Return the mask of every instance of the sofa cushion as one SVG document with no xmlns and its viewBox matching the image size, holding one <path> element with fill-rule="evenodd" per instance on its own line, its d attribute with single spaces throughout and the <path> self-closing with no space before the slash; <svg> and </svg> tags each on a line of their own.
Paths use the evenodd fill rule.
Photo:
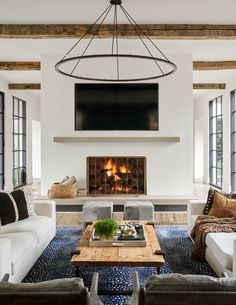
<svg viewBox="0 0 236 305">
<path fill-rule="evenodd" d="M 37 283 L 23 283 L 15 284 L 7 282 L 1 282 L 0 280 L 0 292 L 81 292 L 84 286 L 83 280 L 80 278 L 72 278 L 68 279 L 60 279 L 48 281 Z"/>
<path fill-rule="evenodd" d="M 193 275 L 171 274 L 163 274 L 161 275 L 154 275 L 149 278 L 145 283 L 145 287 L 147 292 L 153 293 L 157 293 L 161 291 L 236 291 L 236 278 L 216 278 L 208 276 L 200 275 Z"/>
<path fill-rule="evenodd" d="M 38 240 L 35 234 L 36 233 L 26 232 L 17 232 L 19 233 L 0 234 L 0 238 L 9 239 L 11 242 L 11 255 L 11 261 L 12 273 L 13 275 L 16 271 L 16 270 L 27 257 L 29 254 L 29 248 L 31 254 L 37 246 L 38 242 Z"/>
<path fill-rule="evenodd" d="M 221 232 L 217 233 L 208 233 L 206 236 L 206 245 L 209 247 L 216 257 L 226 269 L 232 270 L 233 258 L 233 249 L 234 239 L 236 239 L 236 233 L 228 233 Z"/>
<path fill-rule="evenodd" d="M 215 191 L 213 197 L 213 203 L 211 208 L 208 214 L 209 216 L 213 216 L 221 218 L 226 217 L 231 217 L 235 215 L 236 215 L 236 200 L 234 199 L 230 199 L 223 195 L 217 191 Z"/>
<path fill-rule="evenodd" d="M 0 192 L 0 213 L 1 225 L 8 225 L 6 224 L 12 223 L 19 220 L 19 216 L 17 206 L 15 201 L 11 194 L 6 192 Z"/>
<path fill-rule="evenodd" d="M 27 204 L 24 192 L 22 189 L 18 189 L 11 192 L 12 197 L 14 198 L 17 205 L 18 212 L 19 216 L 19 219 L 17 220 L 22 220 L 28 218 L 29 216 L 27 206 Z"/>
<path fill-rule="evenodd" d="M 39 242 L 45 237 L 50 229 L 53 228 L 53 222 L 52 218 L 44 216 L 30 216 L 29 218 L 16 222 L 6 225 L 1 227 L 1 233 L 6 234 L 6 233 L 25 232 L 30 232 L 34 233 L 37 237 Z"/>
</svg>

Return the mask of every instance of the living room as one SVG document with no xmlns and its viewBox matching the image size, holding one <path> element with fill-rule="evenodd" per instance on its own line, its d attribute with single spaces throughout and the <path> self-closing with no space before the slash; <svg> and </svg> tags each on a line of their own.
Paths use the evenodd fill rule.
<svg viewBox="0 0 236 305">
<path fill-rule="evenodd" d="M 82 279 L 92 293 L 91 278 L 98 282 L 98 292 L 104 304 L 122 304 L 133 301 L 134 295 L 127 297 L 140 281 L 141 287 L 150 276 L 170 275 L 165 281 L 172 281 L 172 274 L 195 275 L 207 280 L 211 277 L 231 283 L 235 295 L 236 257 L 235 209 L 234 194 L 236 190 L 235 134 L 236 46 L 235 3 L 231 0 L 213 5 L 211 1 L 192 1 L 182 0 L 178 3 L 149 0 L 103 0 L 85 0 L 39 2 L 10 0 L 6 2 L 0 0 L 0 81 L 1 157 L 0 180 L 2 193 L 0 244 L 0 277 L 10 273 L 9 283 L 25 282 L 24 284 L 77 277 Z M 140 247 L 129 245 L 132 258 L 109 262 L 97 263 L 95 253 L 90 248 L 81 250 L 92 221 L 113 218 L 120 226 L 118 230 L 145 232 L 146 239 Z M 188 235 L 203 212 L 221 220 L 205 233 L 204 257 L 199 260 L 192 258 L 198 239 L 192 230 L 193 242 Z M 108 246 L 109 251 L 121 253 L 124 242 L 116 241 L 116 247 Z M 36 250 L 31 256 L 19 245 L 20 241 L 28 247 L 32 244 Z M 225 214 L 220 216 L 214 204 L 216 200 Z M 116 290 L 126 294 L 114 297 Z M 222 290 L 222 300 L 229 296 Z M 230 217 L 231 225 L 222 222 Z M 10 254 L 12 247 L 19 257 Z M 149 245 L 152 249 L 150 255 L 146 250 Z M 62 69 L 67 65 L 70 72 Z M 150 101 L 150 109 L 145 108 Z"/>
</svg>

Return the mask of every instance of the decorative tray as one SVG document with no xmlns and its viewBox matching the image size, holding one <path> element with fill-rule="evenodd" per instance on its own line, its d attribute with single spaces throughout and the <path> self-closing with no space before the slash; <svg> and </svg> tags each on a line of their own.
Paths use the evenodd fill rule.
<svg viewBox="0 0 236 305">
<path fill-rule="evenodd" d="M 94 229 L 92 233 L 89 242 L 89 246 L 106 247 L 116 246 L 133 247 L 145 247 L 146 245 L 146 239 L 145 232 L 143 227 L 144 226 L 138 223 L 128 222 L 126 224 L 122 225 L 120 225 L 114 237 L 115 238 L 110 240 L 104 239 L 100 239 L 100 237 L 95 235 L 95 231 Z"/>
</svg>

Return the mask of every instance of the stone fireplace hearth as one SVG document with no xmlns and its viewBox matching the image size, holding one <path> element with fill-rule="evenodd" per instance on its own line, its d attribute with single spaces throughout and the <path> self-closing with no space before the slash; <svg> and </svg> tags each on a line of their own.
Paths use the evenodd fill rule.
<svg viewBox="0 0 236 305">
<path fill-rule="evenodd" d="M 87 157 L 87 188 L 89 196 L 90 195 L 142 195 L 146 194 L 146 158 L 134 156 L 130 157 L 119 157 L 110 156 L 106 157 Z"/>
</svg>

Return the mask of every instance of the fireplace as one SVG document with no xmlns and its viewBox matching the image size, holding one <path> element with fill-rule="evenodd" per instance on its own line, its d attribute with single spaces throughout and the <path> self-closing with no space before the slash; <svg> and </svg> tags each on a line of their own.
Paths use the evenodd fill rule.
<svg viewBox="0 0 236 305">
<path fill-rule="evenodd" d="M 146 157 L 131 157 L 87 157 L 87 189 L 89 195 L 137 195 L 146 194 Z"/>
</svg>

